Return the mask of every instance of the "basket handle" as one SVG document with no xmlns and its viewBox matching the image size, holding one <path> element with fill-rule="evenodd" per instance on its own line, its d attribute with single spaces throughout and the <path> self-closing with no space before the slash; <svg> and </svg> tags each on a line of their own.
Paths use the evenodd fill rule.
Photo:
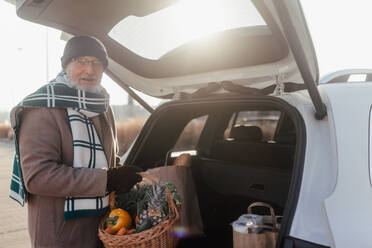
<svg viewBox="0 0 372 248">
<path fill-rule="evenodd" d="M 113 191 L 111 193 L 110 191 L 109 198 L 109 204 L 110 210 L 112 210 L 116 208 L 115 203 L 115 193 L 117 192 Z"/>
<path fill-rule="evenodd" d="M 276 215 L 275 217 L 275 212 L 272 206 L 266 203 L 262 202 L 256 202 L 252 203 L 252 204 L 248 206 L 247 212 L 250 214 L 252 214 L 252 208 L 255 207 L 264 207 L 269 209 L 270 210 L 270 214 L 272 218 L 272 223 L 275 228 L 277 226 Z"/>
</svg>

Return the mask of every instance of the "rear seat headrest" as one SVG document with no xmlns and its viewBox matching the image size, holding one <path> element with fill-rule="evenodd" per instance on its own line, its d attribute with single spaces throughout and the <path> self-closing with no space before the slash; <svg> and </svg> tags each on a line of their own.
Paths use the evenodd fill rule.
<svg viewBox="0 0 372 248">
<path fill-rule="evenodd" d="M 237 125 L 233 127 L 232 128 L 229 136 L 229 140 L 230 139 L 241 141 L 252 141 L 256 142 L 258 141 L 262 141 L 263 136 L 261 128 L 257 126 L 245 125 Z"/>
</svg>

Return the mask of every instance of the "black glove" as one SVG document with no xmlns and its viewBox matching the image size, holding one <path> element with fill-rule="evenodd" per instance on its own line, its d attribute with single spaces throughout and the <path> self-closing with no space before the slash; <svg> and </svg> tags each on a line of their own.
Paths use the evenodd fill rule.
<svg viewBox="0 0 372 248">
<path fill-rule="evenodd" d="M 110 168 L 107 172 L 107 191 L 111 192 L 112 191 L 116 191 L 119 193 L 125 193 L 130 191 L 130 190 L 134 185 L 142 180 L 142 176 L 136 173 L 144 170 L 141 169 L 141 168 L 133 166 L 120 166 L 122 167 L 118 167 Z"/>
</svg>

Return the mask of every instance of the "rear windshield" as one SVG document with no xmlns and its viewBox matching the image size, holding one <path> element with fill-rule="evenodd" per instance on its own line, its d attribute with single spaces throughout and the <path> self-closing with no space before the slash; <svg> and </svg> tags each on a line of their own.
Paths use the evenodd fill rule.
<svg viewBox="0 0 372 248">
<path fill-rule="evenodd" d="M 187 43 L 218 32 L 245 27 L 266 26 L 265 22 L 256 9 L 251 1 L 247 0 L 218 0 L 183 0 L 171 6 L 145 16 L 137 16 L 131 15 L 126 17 L 115 25 L 109 32 L 109 36 L 120 44 L 134 53 L 140 56 L 148 59 L 157 60 L 170 51 Z"/>
<path fill-rule="evenodd" d="M 231 130 L 237 127 L 256 127 L 260 129 L 262 133 L 262 141 L 266 142 L 269 141 L 273 141 L 276 129 L 281 113 L 280 111 L 241 111 L 239 112 L 235 112 L 230 119 L 229 124 L 224 133 L 224 139 L 234 139 L 231 137 L 232 133 Z"/>
<path fill-rule="evenodd" d="M 208 115 L 205 115 L 194 119 L 189 122 L 183 130 L 176 143 L 173 149 L 171 149 L 177 151 L 188 150 L 192 150 L 196 149 L 201 133 L 205 125 Z"/>
</svg>

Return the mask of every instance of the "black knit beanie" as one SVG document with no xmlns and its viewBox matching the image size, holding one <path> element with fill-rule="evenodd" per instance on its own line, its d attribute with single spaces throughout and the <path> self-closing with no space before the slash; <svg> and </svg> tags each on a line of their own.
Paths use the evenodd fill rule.
<svg viewBox="0 0 372 248">
<path fill-rule="evenodd" d="M 67 41 L 66 46 L 65 46 L 63 55 L 61 58 L 61 64 L 64 69 L 72 59 L 77 58 L 83 56 L 92 56 L 97 58 L 101 60 L 103 64 L 104 68 L 106 68 L 108 64 L 107 53 L 105 48 L 103 44 L 97 39 L 93 37 L 87 36 L 76 36 Z"/>
</svg>

